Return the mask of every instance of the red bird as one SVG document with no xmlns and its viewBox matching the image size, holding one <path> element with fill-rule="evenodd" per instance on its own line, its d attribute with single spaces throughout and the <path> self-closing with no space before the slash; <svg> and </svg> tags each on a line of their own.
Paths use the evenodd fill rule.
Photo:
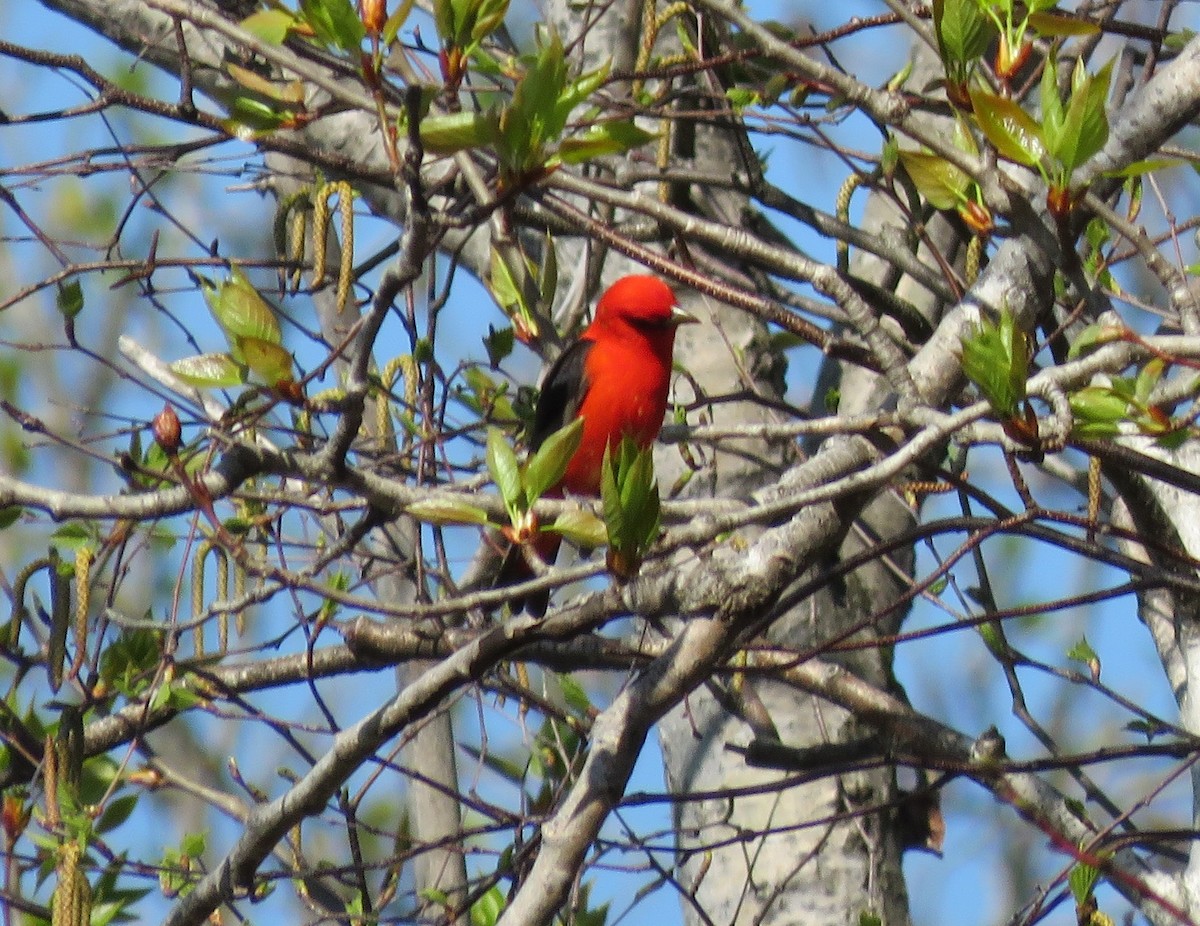
<svg viewBox="0 0 1200 926">
<path fill-rule="evenodd" d="M 599 496 L 602 465 L 606 446 L 616 447 L 626 435 L 643 448 L 650 446 L 659 434 L 666 410 L 676 328 L 698 320 L 677 307 L 674 293 L 662 280 L 650 275 L 629 275 L 618 280 L 600 297 L 592 323 L 556 360 L 543 381 L 530 438 L 531 452 L 535 452 L 548 437 L 578 417 L 584 420 L 582 438 L 560 482 L 546 493 L 544 497 Z M 532 576 L 519 546 L 509 551 L 497 585 L 508 585 Z M 554 532 L 539 533 L 532 546 L 546 563 L 553 563 L 562 538 Z M 523 608 L 538 617 L 546 610 L 549 594 L 544 592 L 511 601 L 514 613 Z"/>
</svg>

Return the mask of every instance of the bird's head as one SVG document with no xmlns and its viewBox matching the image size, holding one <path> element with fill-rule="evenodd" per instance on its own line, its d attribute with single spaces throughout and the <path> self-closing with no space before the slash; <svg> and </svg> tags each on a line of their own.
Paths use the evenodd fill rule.
<svg viewBox="0 0 1200 926">
<path fill-rule="evenodd" d="M 629 328 L 657 343 L 666 343 L 668 351 L 673 344 L 675 330 L 679 325 L 698 322 L 696 318 L 678 307 L 675 296 L 670 287 L 658 277 L 647 275 L 629 275 L 619 279 L 608 288 L 599 300 L 592 327 L 597 330 Z"/>
</svg>

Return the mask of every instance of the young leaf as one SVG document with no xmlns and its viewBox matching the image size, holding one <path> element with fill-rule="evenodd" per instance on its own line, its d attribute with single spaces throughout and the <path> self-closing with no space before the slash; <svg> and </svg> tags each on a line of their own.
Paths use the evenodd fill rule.
<svg viewBox="0 0 1200 926">
<path fill-rule="evenodd" d="M 504 893 L 498 885 L 494 885 L 471 906 L 470 913 L 471 926 L 495 926 L 506 905 L 506 898 Z"/>
<path fill-rule="evenodd" d="M 242 27 L 266 43 L 274 45 L 282 44 L 290 32 L 297 24 L 296 18 L 290 11 L 280 8 L 261 10 L 253 13 L 241 22 Z"/>
<path fill-rule="evenodd" d="M 516 335 L 525 343 L 537 337 L 540 331 L 533 310 L 526 299 L 524 289 L 518 278 L 521 268 L 510 267 L 506 253 L 493 246 L 491 254 L 491 262 L 489 278 L 486 282 L 490 291 L 505 314 L 513 320 Z"/>
<path fill-rule="evenodd" d="M 435 500 L 430 500 L 414 502 L 405 509 L 406 513 L 424 522 L 439 525 L 473 524 L 484 525 L 488 523 L 487 513 L 480 508 L 462 502 Z"/>
<path fill-rule="evenodd" d="M 1077 906 L 1082 906 L 1089 900 L 1099 879 L 1100 873 L 1098 869 L 1093 866 L 1080 862 L 1072 867 L 1068 877 L 1070 889 Z"/>
<path fill-rule="evenodd" d="M 1027 21 L 1039 36 L 1050 38 L 1060 38 L 1095 35 L 1101 31 L 1099 24 L 1087 20 L 1067 15 L 1039 11 L 1030 13 Z"/>
<path fill-rule="evenodd" d="M 1085 355 L 1108 343 L 1121 339 L 1125 333 L 1125 329 L 1117 326 L 1094 323 L 1086 328 L 1076 336 L 1068 351 L 1068 359 L 1072 360 Z"/>
<path fill-rule="evenodd" d="M 1069 396 L 1069 401 L 1074 420 L 1072 430 L 1073 435 L 1085 438 L 1101 438 L 1114 436 L 1120 432 L 1119 424 L 1129 418 L 1129 400 L 1117 394 L 1113 389 L 1103 386 L 1089 386 Z"/>
<path fill-rule="evenodd" d="M 199 388 L 225 388 L 244 384 L 245 380 L 244 368 L 236 363 L 226 354 L 208 353 L 178 360 L 170 364 L 171 372 L 190 385 Z"/>
<path fill-rule="evenodd" d="M 611 445 L 606 447 L 602 463 L 601 484 L 602 511 L 610 543 L 616 543 L 615 539 L 623 536 L 625 528 L 624 512 L 621 503 L 621 494 L 618 479 L 618 461 L 614 460 L 614 454 Z"/>
<path fill-rule="evenodd" d="M 1043 138 L 1047 147 L 1053 155 L 1060 142 L 1065 118 L 1065 110 L 1059 93 L 1057 65 L 1053 55 L 1048 55 L 1044 65 L 1040 86 L 1040 100 Z"/>
<path fill-rule="evenodd" d="M 1000 155 L 1012 161 L 1032 167 L 1038 167 L 1046 153 L 1039 126 L 1016 102 L 986 91 L 971 89 L 969 93 L 975 115 L 984 134 Z"/>
<path fill-rule="evenodd" d="M 520 466 L 515 454 L 501 431 L 492 427 L 488 432 L 486 452 L 487 467 L 511 516 L 524 513 L 528 507 L 521 480 Z"/>
<path fill-rule="evenodd" d="M 509 8 L 509 0 L 474 0 L 473 7 L 473 17 L 474 21 L 467 45 L 468 50 L 477 45 L 494 32 L 503 22 Z"/>
<path fill-rule="evenodd" d="M 564 48 L 557 33 L 552 33 L 549 41 L 541 48 L 514 91 L 511 103 L 503 112 L 500 119 L 500 143 L 497 147 L 503 165 L 509 174 L 519 176 L 544 166 L 547 144 L 559 141 L 572 107 L 560 102 L 567 80 L 567 68 Z"/>
<path fill-rule="evenodd" d="M 582 418 L 577 418 L 548 437 L 526 465 L 525 478 L 526 495 L 531 502 L 541 497 L 550 488 L 558 483 L 562 478 L 581 441 L 584 422 Z"/>
<path fill-rule="evenodd" d="M 625 122 L 608 122 L 594 126 L 584 133 L 563 140 L 558 147 L 559 158 L 565 163 L 578 164 L 598 157 L 622 153 L 645 144 L 658 136 L 636 126 L 632 121 Z"/>
<path fill-rule="evenodd" d="M 918 191 L 934 209 L 945 210 L 954 209 L 966 199 L 967 191 L 972 181 L 967 175 L 952 164 L 935 154 L 908 150 L 898 150 L 898 158 Z"/>
<path fill-rule="evenodd" d="M 945 65 L 964 66 L 981 57 L 986 51 L 995 33 L 994 26 L 984 14 L 978 0 L 933 0 L 933 16 L 940 54 Z"/>
<path fill-rule="evenodd" d="M 72 319 L 76 317 L 84 307 L 84 300 L 82 288 L 79 280 L 73 279 L 59 285 L 56 297 L 56 304 L 59 311 L 65 318 Z"/>
<path fill-rule="evenodd" d="M 985 318 L 972 337 L 964 339 L 962 364 L 964 373 L 980 390 L 1000 417 L 1010 419 L 1018 416 L 1021 403 L 1025 400 L 1029 358 L 1027 335 L 1016 324 L 1008 310 L 1002 312 L 997 322 Z"/>
<path fill-rule="evenodd" d="M 435 25 L 438 35 L 444 44 L 456 44 L 457 27 L 455 7 L 451 0 L 434 0 L 433 7 Z"/>
<path fill-rule="evenodd" d="M 566 107 L 562 115 L 564 120 L 575 107 L 583 103 L 607 81 L 611 68 L 611 60 L 603 63 L 593 70 L 582 75 L 577 79 L 569 84 L 560 96 L 558 103 L 559 107 Z"/>
<path fill-rule="evenodd" d="M 202 294 L 233 348 L 234 360 L 238 359 L 237 339 L 249 337 L 275 344 L 282 344 L 282 332 L 274 310 L 252 285 L 238 267 L 234 266 L 229 277 L 217 287 L 205 278 L 200 278 Z"/>
<path fill-rule="evenodd" d="M 452 154 L 460 151 L 494 144 L 498 136 L 497 118 L 493 112 L 480 112 L 470 111 L 443 115 L 429 116 L 422 120 L 420 126 L 420 136 L 422 144 L 429 153 L 440 155 Z"/>
<path fill-rule="evenodd" d="M 127 820 L 137 805 L 139 794 L 130 794 L 114 798 L 108 802 L 96 823 L 95 830 L 97 834 L 103 834 L 114 830 Z"/>
<path fill-rule="evenodd" d="M 1105 107 L 1107 99 L 1113 64 L 1111 60 L 1095 76 L 1087 75 L 1081 62 L 1077 63 L 1072 82 L 1073 86 L 1071 100 L 1067 107 L 1058 148 L 1051 152 L 1069 173 L 1099 152 L 1107 140 L 1109 129 Z"/>
<path fill-rule="evenodd" d="M 609 447 L 602 466 L 601 496 L 609 543 L 608 562 L 610 571 L 619 578 L 627 579 L 635 575 L 642 556 L 658 536 L 660 525 L 660 503 L 653 468 L 652 448 L 641 450 L 626 437 L 615 452 Z"/>
<path fill-rule="evenodd" d="M 561 513 L 547 529 L 560 534 L 576 546 L 585 549 L 592 549 L 604 546 L 608 541 L 608 533 L 605 523 L 590 511 L 575 509 Z"/>
<path fill-rule="evenodd" d="M 326 46 L 348 52 L 353 52 L 359 50 L 365 37 L 365 30 L 361 20 L 351 0 L 300 0 L 300 7 L 303 18 L 313 30 L 318 40 Z"/>
<path fill-rule="evenodd" d="M 293 379 L 294 361 L 292 356 L 285 348 L 278 344 L 251 337 L 238 338 L 238 347 L 246 365 L 264 384 L 274 387 Z"/>
</svg>

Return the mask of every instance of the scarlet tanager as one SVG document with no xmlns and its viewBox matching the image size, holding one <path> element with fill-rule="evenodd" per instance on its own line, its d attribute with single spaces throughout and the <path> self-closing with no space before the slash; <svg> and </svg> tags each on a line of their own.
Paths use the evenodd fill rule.
<svg viewBox="0 0 1200 926">
<path fill-rule="evenodd" d="M 643 449 L 651 445 L 660 432 L 666 410 L 676 328 L 698 320 L 679 308 L 672 290 L 661 280 L 651 275 L 630 275 L 617 280 L 600 297 L 592 323 L 558 358 L 545 377 L 535 411 L 530 440 L 532 453 L 551 435 L 578 417 L 584 419 L 582 438 L 559 483 L 545 493 L 544 497 L 599 496 L 605 447 L 615 449 L 626 435 Z M 532 577 L 521 548 L 515 546 L 507 555 L 496 585 L 504 586 Z M 544 562 L 553 563 L 562 538 L 553 532 L 538 533 L 532 545 Z M 510 601 L 514 612 L 523 608 L 537 617 L 544 613 L 549 599 L 547 591 Z"/>
</svg>

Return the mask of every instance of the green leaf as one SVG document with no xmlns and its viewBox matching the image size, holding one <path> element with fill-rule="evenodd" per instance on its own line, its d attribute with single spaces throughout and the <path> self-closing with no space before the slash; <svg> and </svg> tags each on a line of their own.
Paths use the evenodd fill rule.
<svg viewBox="0 0 1200 926">
<path fill-rule="evenodd" d="M 304 97 L 304 85 L 298 80 L 282 82 L 272 80 L 250 69 L 230 63 L 225 65 L 227 73 L 242 86 L 269 104 L 280 103 L 287 109 L 303 109 Z"/>
<path fill-rule="evenodd" d="M 189 385 L 199 388 L 225 388 L 244 384 L 245 380 L 244 368 L 236 363 L 226 354 L 210 353 L 182 359 L 169 364 L 171 371 Z"/>
<path fill-rule="evenodd" d="M 466 503 L 450 500 L 432 499 L 413 503 L 405 508 L 406 513 L 423 522 L 439 525 L 469 524 L 484 525 L 488 523 L 487 513 L 482 509 Z"/>
<path fill-rule="evenodd" d="M 1148 403 L 1154 389 L 1160 382 L 1166 366 L 1165 361 L 1161 358 L 1153 358 L 1138 371 L 1135 381 L 1134 398 L 1140 404 L 1144 405 Z"/>
<path fill-rule="evenodd" d="M 997 322 L 985 318 L 971 337 L 963 339 L 963 372 L 980 390 L 1000 417 L 1007 419 L 1018 417 L 1021 403 L 1025 400 L 1029 360 L 1028 342 L 1025 332 L 1019 328 L 1010 312 L 1003 310 Z"/>
<path fill-rule="evenodd" d="M 572 110 L 577 106 L 583 103 L 607 81 L 611 66 L 611 61 L 606 61 L 593 70 L 582 75 L 577 79 L 566 85 L 565 90 L 560 94 L 556 107 L 559 111 L 562 126 L 564 126 Z"/>
<path fill-rule="evenodd" d="M 641 450 L 630 439 L 625 438 L 616 452 L 607 451 L 602 468 L 601 488 L 602 506 L 607 527 L 610 551 L 626 555 L 627 561 L 636 562 L 657 537 L 660 527 L 660 503 L 653 467 L 653 455 L 651 447 Z"/>
<path fill-rule="evenodd" d="M 259 133 L 269 133 L 290 122 L 294 117 L 294 112 L 252 95 L 237 95 L 229 99 L 223 99 L 231 117 L 222 121 L 222 128 L 231 135 L 241 139 L 254 136 Z"/>
<path fill-rule="evenodd" d="M 504 435 L 499 429 L 489 428 L 486 451 L 487 467 L 511 516 L 515 516 L 526 511 L 528 506 L 521 482 L 520 466 L 515 454 Z"/>
<path fill-rule="evenodd" d="M 1046 57 L 1040 85 L 1040 100 L 1043 138 L 1048 149 L 1053 152 L 1060 142 L 1065 116 L 1065 110 L 1059 93 L 1057 63 L 1052 54 Z"/>
<path fill-rule="evenodd" d="M 1068 659 L 1088 664 L 1099 661 L 1098 655 L 1090 645 L 1085 636 L 1081 637 L 1071 648 L 1066 654 Z"/>
<path fill-rule="evenodd" d="M 618 461 L 614 460 L 611 445 L 606 448 L 602 463 L 601 480 L 601 496 L 603 516 L 610 544 L 616 545 L 625 532 L 624 510 L 621 504 L 621 494 L 618 478 Z"/>
<path fill-rule="evenodd" d="M 96 834 L 103 834 L 117 828 L 127 820 L 136 806 L 139 797 L 136 793 L 111 799 L 107 804 L 103 812 L 96 822 L 95 828 Z"/>
<path fill-rule="evenodd" d="M 525 290 L 518 275 L 524 268 L 510 266 L 505 251 L 492 246 L 490 272 L 486 282 L 491 293 L 503 311 L 524 332 L 523 337 L 538 337 L 539 329 L 533 310 L 526 299 Z"/>
<path fill-rule="evenodd" d="M 757 105 L 761 102 L 760 94 L 754 90 L 743 87 L 730 87 L 725 90 L 726 98 L 735 112 L 740 113 L 749 107 Z"/>
<path fill-rule="evenodd" d="M 297 22 L 295 16 L 288 10 L 277 8 L 276 9 L 262 10 L 253 13 L 241 22 L 241 26 L 264 42 L 274 45 L 279 45 L 283 43 L 291 30 L 295 28 Z"/>
<path fill-rule="evenodd" d="M 1108 62 L 1095 76 L 1087 75 L 1082 63 L 1078 60 L 1072 82 L 1073 88 L 1058 142 L 1051 152 L 1069 173 L 1084 163 L 1103 148 L 1108 136 L 1109 128 L 1105 109 L 1111 77 L 1113 62 Z"/>
<path fill-rule="evenodd" d="M 558 153 L 564 163 L 577 164 L 599 157 L 623 153 L 646 144 L 658 136 L 638 127 L 632 121 L 600 123 L 581 134 L 565 139 L 559 144 Z"/>
<path fill-rule="evenodd" d="M 567 67 L 563 45 L 557 33 L 552 33 L 549 41 L 541 48 L 514 90 L 512 101 L 500 116 L 500 143 L 497 147 L 503 165 L 508 173 L 519 176 L 545 166 L 547 146 L 561 137 L 573 104 L 568 101 L 574 98 L 571 93 L 563 94 L 567 84 Z"/>
<path fill-rule="evenodd" d="M 265 384 L 274 387 L 293 381 L 294 361 L 292 355 L 281 345 L 252 337 L 242 337 L 237 340 L 238 347 L 247 367 Z"/>
<path fill-rule="evenodd" d="M 1133 162 L 1119 169 L 1104 171 L 1105 176 L 1119 178 L 1140 177 L 1149 173 L 1181 165 L 1186 162 L 1176 159 L 1156 159 Z"/>
<path fill-rule="evenodd" d="M 1016 102 L 992 93 L 972 88 L 969 93 L 975 115 L 982 131 L 1000 155 L 1012 161 L 1032 167 L 1038 167 L 1046 153 L 1039 126 Z"/>
<path fill-rule="evenodd" d="M 1128 420 L 1130 411 L 1128 398 L 1120 395 L 1111 387 L 1095 385 L 1086 387 L 1068 397 L 1074 419 L 1072 432 L 1075 436 L 1087 438 L 1112 437 L 1120 432 L 1119 424 Z"/>
<path fill-rule="evenodd" d="M 956 208 L 966 200 L 967 192 L 972 182 L 969 176 L 952 164 L 935 154 L 901 149 L 897 152 L 900 162 L 920 194 L 937 210 L 947 210 Z"/>
<path fill-rule="evenodd" d="M 467 45 L 468 50 L 481 42 L 495 31 L 503 22 L 509 8 L 509 0 L 476 0 L 473 4 L 473 15 L 474 21 Z"/>
<path fill-rule="evenodd" d="M 1068 359 L 1075 359 L 1090 353 L 1104 345 L 1123 339 L 1126 330 L 1122 327 L 1097 323 L 1093 323 L 1085 328 L 1075 339 L 1070 346 L 1068 353 Z"/>
<path fill-rule="evenodd" d="M 242 338 L 253 338 L 275 344 L 282 344 L 282 333 L 275 311 L 253 286 L 238 267 L 234 266 L 229 277 L 218 286 L 214 286 L 209 280 L 200 277 L 201 291 L 214 316 L 231 345 L 234 361 L 240 360 L 237 341 Z"/>
<path fill-rule="evenodd" d="M 968 65 L 984 55 L 995 33 L 994 25 L 983 13 L 978 0 L 933 0 L 933 18 L 941 57 L 948 70 Z"/>
<path fill-rule="evenodd" d="M 608 532 L 604 521 L 590 511 L 579 509 L 574 509 L 561 513 L 547 529 L 561 535 L 576 546 L 585 549 L 593 549 L 601 547 L 608 543 Z"/>
<path fill-rule="evenodd" d="M 415 0 L 402 0 L 399 5 L 388 18 L 381 33 L 381 44 L 385 47 L 389 47 L 394 43 L 401 28 L 407 20 L 415 3 Z"/>
<path fill-rule="evenodd" d="M 62 546 L 74 552 L 91 545 L 97 540 L 97 535 L 94 525 L 81 522 L 72 522 L 56 529 L 51 535 L 58 545 Z M 71 563 L 64 562 L 59 564 L 59 570 L 65 575 L 73 574 L 73 567 Z"/>
<path fill-rule="evenodd" d="M 1077 906 L 1081 906 L 1089 900 L 1099 879 L 1100 872 L 1097 868 L 1082 862 L 1077 862 L 1071 869 L 1068 877 L 1069 885 Z"/>
<path fill-rule="evenodd" d="M 8 506 L 0 507 L 0 530 L 6 529 L 18 521 L 23 513 L 23 509 L 19 506 Z"/>
<path fill-rule="evenodd" d="M 498 124 L 496 115 L 493 111 L 479 112 L 472 111 L 425 117 L 420 123 L 420 136 L 422 144 L 427 152 L 439 155 L 446 155 L 469 149 L 483 147 L 494 144 L 498 137 Z"/>
<path fill-rule="evenodd" d="M 1196 32 L 1188 27 L 1181 30 L 1168 34 L 1164 42 L 1164 46 L 1169 50 L 1177 52 L 1182 51 L 1192 40 L 1195 36 Z"/>
<path fill-rule="evenodd" d="M 455 44 L 456 24 L 455 8 L 451 0 L 434 0 L 433 8 L 435 25 L 438 34 L 444 44 Z"/>
<path fill-rule="evenodd" d="M 1095 35 L 1100 33 L 1100 26 L 1096 23 L 1073 16 L 1041 11 L 1036 11 L 1029 14 L 1027 21 L 1037 34 L 1043 37 L 1060 38 Z"/>
<path fill-rule="evenodd" d="M 471 926 L 495 926 L 506 905 L 506 897 L 499 885 L 494 885 L 471 906 L 470 913 Z"/>
<path fill-rule="evenodd" d="M 347 52 L 360 51 L 365 34 L 364 26 L 351 0 L 300 0 L 300 8 L 303 17 L 312 29 L 321 44 Z"/>
<path fill-rule="evenodd" d="M 81 283 L 76 279 L 72 279 L 58 285 L 57 289 L 56 304 L 59 311 L 65 318 L 72 319 L 76 317 L 84 307 L 84 298 Z"/>
<path fill-rule="evenodd" d="M 582 439 L 584 420 L 577 418 L 548 437 L 533 456 L 527 463 L 524 476 L 525 488 L 528 500 L 532 502 L 540 498 L 546 491 L 560 482 Z"/>
<path fill-rule="evenodd" d="M 161 634 L 154 630 L 146 628 L 123 632 L 102 651 L 100 662 L 100 676 L 110 688 L 132 699 L 142 692 L 151 679 L 158 664 L 161 652 Z"/>
<path fill-rule="evenodd" d="M 498 329 L 489 324 L 488 335 L 482 339 L 488 356 L 489 364 L 493 369 L 498 368 L 500 363 L 511 354 L 515 344 L 514 329 L 510 326 Z"/>
</svg>

